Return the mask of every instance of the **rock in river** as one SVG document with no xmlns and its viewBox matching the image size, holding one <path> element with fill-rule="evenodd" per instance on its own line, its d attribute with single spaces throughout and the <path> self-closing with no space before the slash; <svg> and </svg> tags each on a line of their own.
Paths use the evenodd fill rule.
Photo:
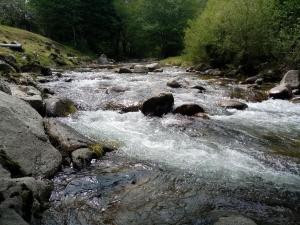
<svg viewBox="0 0 300 225">
<path fill-rule="evenodd" d="M 81 148 L 83 149 L 79 149 L 73 152 L 72 153 L 72 158 L 73 166 L 78 169 L 81 169 L 86 167 L 90 165 L 92 159 L 97 158 L 97 154 L 90 149 L 88 148 Z"/>
<path fill-rule="evenodd" d="M 168 82 L 167 85 L 168 87 L 175 88 L 180 88 L 183 86 L 176 80 L 172 80 Z"/>
<path fill-rule="evenodd" d="M 292 89 L 296 89 L 300 87 L 300 74 L 299 70 L 291 70 L 287 72 L 281 81 L 280 85 L 284 86 L 288 86 Z"/>
<path fill-rule="evenodd" d="M 269 91 L 269 97 L 275 99 L 283 99 L 281 100 L 290 99 L 292 96 L 292 91 L 290 87 L 288 86 L 282 85 L 278 85 L 280 86 L 277 86 L 273 88 Z"/>
<path fill-rule="evenodd" d="M 74 103 L 70 100 L 66 98 L 62 98 L 62 99 L 55 97 L 53 97 L 45 100 L 46 108 L 46 115 L 50 117 L 65 117 L 76 112 L 77 110 Z"/>
<path fill-rule="evenodd" d="M 153 97 L 144 102 L 142 106 L 141 110 L 144 115 L 151 116 L 156 116 L 161 117 L 161 116 L 170 112 L 171 112 L 174 104 L 174 98 L 172 94 L 168 93 L 163 93 L 158 96 L 154 97 Z"/>
<path fill-rule="evenodd" d="M 79 167 L 84 163 L 79 163 L 78 157 L 84 158 L 85 162 L 92 157 L 97 158 L 101 157 L 104 153 L 105 148 L 101 144 L 97 143 L 83 135 L 78 132 L 72 128 L 53 118 L 45 119 L 45 128 L 48 135 L 52 144 L 60 150 L 64 158 L 65 162 L 68 162 L 69 157 L 72 155 L 72 159 L 75 160 L 75 165 Z M 82 150 L 78 152 L 73 154 L 74 150 L 75 151 L 79 149 L 89 149 L 91 152 L 84 151 Z M 83 164 L 86 165 L 88 164 Z"/>
<path fill-rule="evenodd" d="M 218 103 L 219 106 L 227 109 L 231 109 L 244 110 L 249 107 L 248 106 L 248 105 L 244 103 L 240 102 L 236 100 L 224 100 Z"/>
<path fill-rule="evenodd" d="M 149 71 L 149 70 L 146 66 L 140 65 L 135 65 L 134 68 L 133 72 L 136 73 L 143 73 L 147 74 Z"/>
<path fill-rule="evenodd" d="M 126 73 L 130 73 L 128 74 L 132 73 L 131 69 L 124 67 L 120 67 L 122 68 L 119 68 L 117 72 L 121 74 Z"/>
<path fill-rule="evenodd" d="M 44 125 L 45 123 L 45 128 L 50 140 L 53 144 L 55 146 L 60 150 L 64 152 L 70 153 L 80 148 L 86 148 L 90 145 L 94 143 L 93 142 L 72 128 L 53 118 L 50 118 L 45 120 Z"/>
<path fill-rule="evenodd" d="M 199 113 L 203 113 L 205 112 L 203 108 L 200 106 L 196 104 L 187 104 L 180 106 L 176 108 L 173 112 L 176 114 L 179 114 L 189 116 L 193 116 Z"/>
<path fill-rule="evenodd" d="M 43 122 L 42 118 L 30 105 L 19 99 L 1 92 L 0 93 L 0 158 L 2 166 L 9 171 L 12 175 L 16 174 L 18 176 L 22 175 L 25 176 L 38 176 L 47 177 L 51 176 L 59 169 L 62 160 L 61 155 L 50 143 L 44 131 Z"/>
</svg>

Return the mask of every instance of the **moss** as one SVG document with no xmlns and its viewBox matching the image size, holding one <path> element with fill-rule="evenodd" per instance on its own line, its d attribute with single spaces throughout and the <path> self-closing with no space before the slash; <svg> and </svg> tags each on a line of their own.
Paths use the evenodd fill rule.
<svg viewBox="0 0 300 225">
<path fill-rule="evenodd" d="M 56 104 L 56 110 L 55 110 L 58 114 L 58 115 L 66 117 L 77 112 L 77 108 L 75 106 L 73 102 L 67 99 L 64 99 L 60 101 Z"/>
<path fill-rule="evenodd" d="M 105 151 L 104 153 L 104 149 L 102 145 L 98 143 L 94 144 L 89 145 L 89 146 L 88 148 L 99 158 L 104 155 Z"/>
</svg>

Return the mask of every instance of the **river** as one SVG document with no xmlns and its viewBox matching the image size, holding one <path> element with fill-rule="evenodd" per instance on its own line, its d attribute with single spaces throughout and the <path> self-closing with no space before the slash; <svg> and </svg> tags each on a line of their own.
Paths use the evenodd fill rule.
<svg viewBox="0 0 300 225">
<path fill-rule="evenodd" d="M 44 213 L 43 224 L 47 225 L 66 224 L 70 225 L 123 224 L 192 224 L 207 225 L 214 224 L 221 216 L 242 215 L 252 219 L 259 225 L 295 225 L 300 223 L 300 105 L 280 100 L 268 100 L 261 102 L 245 102 L 249 107 L 244 111 L 222 109 L 216 104 L 223 99 L 229 99 L 233 91 L 243 90 L 244 86 L 238 85 L 236 81 L 228 79 L 202 79 L 199 75 L 187 73 L 182 68 L 168 67 L 162 73 L 136 74 L 119 74 L 107 69 L 89 71 L 66 71 L 61 79 L 43 85 L 60 96 L 72 99 L 81 110 L 70 118 L 60 118 L 65 123 L 71 126 L 81 133 L 100 141 L 112 141 L 120 146 L 118 150 L 107 154 L 101 159 L 93 162 L 91 167 L 78 172 L 67 167 L 54 178 L 55 187 L 50 200 L 51 208 Z M 161 118 L 146 117 L 140 112 L 121 113 L 116 109 L 121 106 L 135 105 L 162 92 L 172 92 L 175 99 L 175 106 L 188 103 L 200 104 L 210 116 L 209 120 L 200 118 L 169 114 Z M 174 89 L 167 87 L 166 82 L 176 78 L 182 84 L 182 88 Z M 204 93 L 200 93 L 191 86 L 200 85 L 208 90 Z M 73 82 L 64 82 L 65 78 L 71 78 Z"/>
</svg>

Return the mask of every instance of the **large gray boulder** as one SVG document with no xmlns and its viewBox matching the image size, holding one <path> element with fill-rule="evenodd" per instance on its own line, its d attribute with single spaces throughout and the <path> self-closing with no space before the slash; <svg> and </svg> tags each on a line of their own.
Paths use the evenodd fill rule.
<svg viewBox="0 0 300 225">
<path fill-rule="evenodd" d="M 7 178 L 0 178 L 0 193 L 1 197 L 0 208 L 0 224 L 11 225 L 22 225 L 34 223 L 38 218 L 45 207 L 45 203 L 47 203 L 51 193 L 52 189 L 52 184 L 48 181 L 44 181 L 35 179 L 31 177 L 26 177 L 22 178 L 13 179 Z"/>
<path fill-rule="evenodd" d="M 50 143 L 44 131 L 43 120 L 41 116 L 27 103 L 15 97 L 6 94 L 0 91 L 0 142 L 1 164 L 11 165 L 10 167 L 12 175 L 16 172 L 18 175 L 29 176 L 35 176 L 48 177 L 53 175 L 60 167 L 62 159 L 61 155 Z"/>
<path fill-rule="evenodd" d="M 256 225 L 256 223 L 252 220 L 243 216 L 237 215 L 236 217 L 235 215 L 233 216 L 223 217 L 219 218 L 219 220 L 213 225 Z"/>
<path fill-rule="evenodd" d="M 44 125 L 51 142 L 54 146 L 60 150 L 64 158 L 65 163 L 69 163 L 69 159 L 74 151 L 80 149 L 84 149 L 88 148 L 92 152 L 100 158 L 104 153 L 103 147 L 101 144 L 97 143 L 85 136 L 79 133 L 75 130 L 69 126 L 63 123 L 58 120 L 53 118 L 48 118 L 50 119 L 45 119 Z M 76 154 L 75 156 L 72 158 L 76 158 Z"/>
<path fill-rule="evenodd" d="M 0 80 L 0 91 L 1 91 L 7 94 L 12 95 L 11 89 L 8 83 L 2 80 Z"/>
<path fill-rule="evenodd" d="M 276 99 L 280 99 L 284 100 L 292 98 L 292 91 L 290 87 L 290 86 L 285 85 L 281 84 L 282 85 L 279 85 L 271 89 L 268 94 L 270 98 Z"/>
<path fill-rule="evenodd" d="M 158 96 L 154 97 L 153 97 L 144 102 L 141 108 L 141 110 L 144 115 L 151 116 L 156 116 L 160 117 L 172 111 L 174 103 L 174 98 L 172 94 L 170 93 L 163 93 Z"/>
<path fill-rule="evenodd" d="M 300 87 L 300 74 L 299 70 L 291 70 L 287 72 L 283 78 L 280 83 L 280 85 L 284 86 L 288 86 L 292 89 L 296 89 Z"/>
<path fill-rule="evenodd" d="M 46 114 L 49 117 L 65 117 L 70 115 L 76 112 L 77 110 L 75 105 L 74 102 L 69 99 L 65 98 L 61 98 L 53 97 L 45 100 Z"/>
<path fill-rule="evenodd" d="M 12 86 L 11 91 L 12 89 L 12 95 L 21 99 L 30 104 L 40 115 L 44 116 L 45 114 L 45 106 L 42 98 L 42 94 L 39 90 L 32 86 L 27 86 L 22 85 L 18 86 Z"/>
</svg>

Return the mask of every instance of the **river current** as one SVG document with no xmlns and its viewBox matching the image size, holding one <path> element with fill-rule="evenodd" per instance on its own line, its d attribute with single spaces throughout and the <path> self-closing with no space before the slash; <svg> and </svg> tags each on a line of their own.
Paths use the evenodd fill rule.
<svg viewBox="0 0 300 225">
<path fill-rule="evenodd" d="M 167 67 L 162 73 L 136 74 L 119 74 L 107 69 L 88 71 L 66 71 L 62 78 L 43 85 L 54 91 L 56 95 L 72 99 L 80 109 L 74 116 L 60 119 L 65 123 L 71 126 L 81 133 L 96 140 L 118 143 L 118 150 L 107 154 L 104 158 L 93 162 L 91 167 L 81 171 L 66 168 L 54 178 L 55 189 L 51 197 L 51 208 L 44 214 L 43 223 L 48 225 L 63 224 L 73 225 L 116 224 L 196 224 L 207 225 L 214 224 L 220 216 L 243 215 L 262 225 L 295 225 L 300 223 L 300 105 L 280 100 L 268 100 L 261 102 L 248 102 L 242 99 L 238 99 L 248 104 L 249 108 L 243 111 L 221 109 L 217 103 L 222 100 L 231 98 L 233 92 L 246 90 L 248 88 L 231 79 L 204 79 L 195 74 L 188 74 L 181 68 Z M 210 119 L 169 114 L 159 118 L 146 117 L 140 112 L 119 113 L 119 107 L 136 105 L 151 97 L 164 92 L 171 92 L 175 99 L 175 106 L 188 103 L 195 103 L 201 105 L 209 115 Z M 182 88 L 174 89 L 166 86 L 167 82 L 175 79 L 182 84 Z M 202 93 L 191 87 L 201 85 L 208 90 Z M 64 82 L 65 78 L 71 78 L 73 82 Z"/>
</svg>

